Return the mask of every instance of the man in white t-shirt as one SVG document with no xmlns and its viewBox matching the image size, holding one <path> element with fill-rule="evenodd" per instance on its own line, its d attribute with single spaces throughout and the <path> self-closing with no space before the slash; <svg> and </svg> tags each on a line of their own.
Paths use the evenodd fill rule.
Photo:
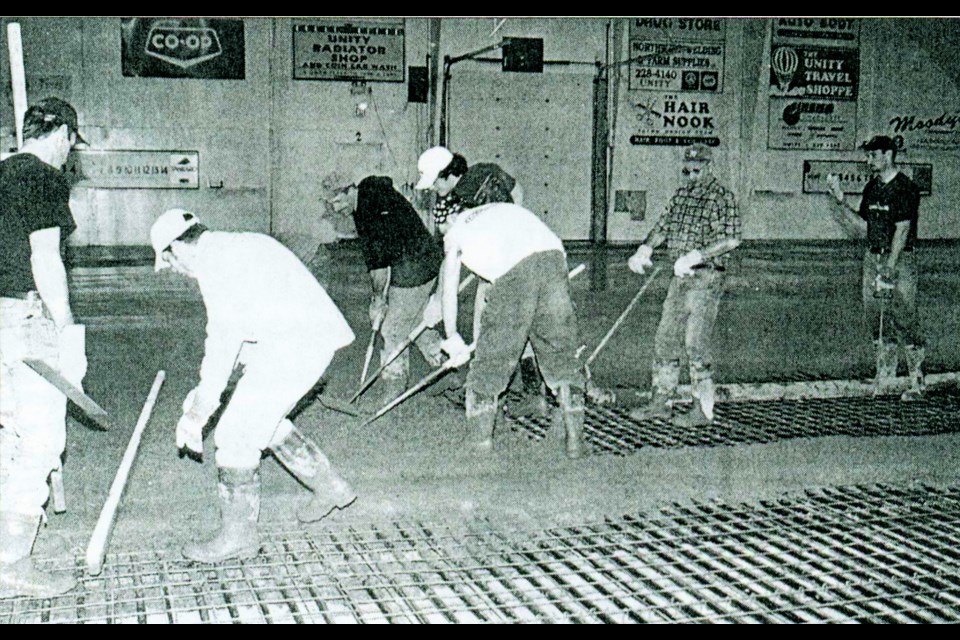
<svg viewBox="0 0 960 640">
<path fill-rule="evenodd" d="M 570 295 L 565 252 L 561 240 L 533 213 L 513 203 L 493 203 L 459 213 L 444 237 L 445 260 L 442 269 L 442 315 L 447 338 L 441 345 L 451 358 L 451 364 L 458 366 L 470 360 L 470 350 L 457 330 L 458 304 L 457 293 L 461 263 L 491 285 L 480 321 L 480 330 L 466 382 L 466 414 L 469 432 L 466 444 L 479 452 L 490 451 L 499 398 L 506 387 L 528 340 L 532 343 L 545 382 L 558 399 L 565 432 L 567 456 L 578 458 L 586 452 L 583 436 L 585 380 L 575 354 L 579 344 L 577 320 Z"/>
<path fill-rule="evenodd" d="M 187 396 L 176 429 L 176 446 L 202 454 L 202 429 L 221 405 L 222 395 L 235 368 L 242 366 L 244 370 L 217 424 L 215 438 L 222 531 L 210 541 L 184 545 L 182 555 L 191 560 L 209 563 L 254 557 L 259 553 L 260 463 L 263 451 L 269 449 L 294 476 L 313 491 L 313 498 L 297 515 L 302 522 L 312 522 L 352 503 L 357 496 L 349 485 L 334 469 L 319 448 L 296 430 L 287 416 L 297 402 L 315 386 L 338 350 L 352 343 L 355 336 L 337 306 L 299 259 L 274 239 L 263 234 L 209 231 L 192 212 L 172 208 L 159 217 L 151 229 L 151 242 L 156 254 L 156 271 L 168 268 L 197 281 L 207 312 L 206 338 L 198 385 Z"/>
</svg>

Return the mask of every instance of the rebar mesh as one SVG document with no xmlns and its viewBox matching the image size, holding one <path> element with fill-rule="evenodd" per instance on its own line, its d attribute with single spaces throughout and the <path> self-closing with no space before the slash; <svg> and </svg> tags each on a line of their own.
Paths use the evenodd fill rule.
<svg viewBox="0 0 960 640">
<path fill-rule="evenodd" d="M 480 519 L 465 527 L 459 523 L 398 522 L 358 525 L 315 531 L 268 530 L 263 552 L 256 560 L 207 566 L 193 565 L 167 550 L 109 555 L 102 576 L 84 577 L 76 592 L 49 600 L 0 600 L 0 622 L 215 623 L 258 623 L 661 622 L 960 622 L 960 488 L 870 485 L 811 491 L 802 496 L 749 504 L 699 503 L 670 506 L 650 515 L 628 515 L 572 526 L 518 529 Z M 81 577 L 79 558 L 74 572 Z"/>
<path fill-rule="evenodd" d="M 585 431 L 586 438 L 594 453 L 626 454 L 644 447 L 662 448 L 766 443 L 789 439 L 835 435 L 864 436 L 925 435 L 960 432 L 960 392 L 954 387 L 927 393 L 920 401 L 902 402 L 897 395 L 872 398 L 832 398 L 824 399 L 726 402 L 715 405 L 715 421 L 708 427 L 693 429 L 676 427 L 666 420 L 655 419 L 634 421 L 627 410 L 587 404 Z M 541 439 L 552 424 L 550 415 L 530 417 L 508 417 L 509 425 L 533 439 Z"/>
</svg>

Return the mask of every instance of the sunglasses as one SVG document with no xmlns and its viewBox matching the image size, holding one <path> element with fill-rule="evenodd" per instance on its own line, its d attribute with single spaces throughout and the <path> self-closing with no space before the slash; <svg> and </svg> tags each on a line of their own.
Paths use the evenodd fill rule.
<svg viewBox="0 0 960 640">
<path fill-rule="evenodd" d="M 702 171 L 702 169 L 698 168 L 683 168 L 682 171 L 683 175 L 692 175 L 690 174 L 699 175 Z"/>
</svg>

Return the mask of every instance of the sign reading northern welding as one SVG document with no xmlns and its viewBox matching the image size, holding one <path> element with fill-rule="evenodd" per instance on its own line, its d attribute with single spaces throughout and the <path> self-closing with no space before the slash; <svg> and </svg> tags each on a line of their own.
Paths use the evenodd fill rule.
<svg viewBox="0 0 960 640">
<path fill-rule="evenodd" d="M 113 189 L 199 189 L 199 151 L 159 150 L 87 150 L 72 152 L 64 171 L 79 187 Z"/>
<path fill-rule="evenodd" d="M 292 25 L 293 55 L 293 78 L 299 80 L 335 80 L 403 82 L 405 78 L 405 20 L 352 20 L 348 22 L 341 20 L 312 19 L 308 20 L 294 20 Z"/>
<path fill-rule="evenodd" d="M 197 78 L 206 79 L 245 79 L 245 53 L 244 22 L 238 19 L 172 18 L 128 18 L 121 21 L 122 74 L 127 77 Z"/>
<path fill-rule="evenodd" d="M 840 186 L 845 194 L 861 194 L 872 176 L 870 171 L 864 162 L 848 161 L 836 161 L 806 160 L 803 164 L 803 193 L 830 193 L 826 181 L 826 175 L 835 173 L 840 179 Z M 903 163 L 897 162 L 897 168 L 913 181 L 920 190 L 921 195 L 930 195 L 932 191 L 932 165 L 924 163 Z"/>
<path fill-rule="evenodd" d="M 645 90 L 679 92 L 699 92 L 720 93 L 722 89 L 725 48 L 725 21 L 721 19 L 687 18 L 637 18 L 630 23 L 630 48 L 631 64 L 628 86 L 629 90 Z"/>
</svg>

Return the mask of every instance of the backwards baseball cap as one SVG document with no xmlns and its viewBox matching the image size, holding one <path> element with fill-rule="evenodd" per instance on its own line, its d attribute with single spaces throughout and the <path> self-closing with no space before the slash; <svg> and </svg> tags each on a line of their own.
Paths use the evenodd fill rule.
<svg viewBox="0 0 960 640">
<path fill-rule="evenodd" d="M 78 118 L 76 110 L 68 102 L 56 97 L 48 97 L 30 107 L 24 115 L 24 129 L 28 130 L 31 126 L 37 126 L 42 123 L 53 122 L 58 126 L 65 123 L 71 132 L 75 134 L 77 144 L 87 144 L 86 140 L 80 135 L 78 128 Z"/>
<path fill-rule="evenodd" d="M 708 162 L 712 160 L 712 150 L 707 146 L 700 144 L 695 144 L 685 148 L 683 154 L 683 161 L 700 162 Z"/>
<path fill-rule="evenodd" d="M 170 246 L 173 242 L 180 238 L 189 228 L 199 224 L 198 218 L 191 212 L 178 208 L 174 208 L 166 211 L 156 220 L 150 231 L 151 243 L 155 252 L 155 272 L 171 267 L 161 256 Z"/>
<path fill-rule="evenodd" d="M 882 151 L 893 151 L 898 148 L 895 141 L 889 136 L 878 135 L 861 144 L 860 148 L 865 151 L 881 150 Z"/>
<path fill-rule="evenodd" d="M 415 186 L 416 190 L 424 190 L 430 188 L 435 182 L 439 176 L 440 172 L 444 170 L 451 162 L 454 156 L 446 147 L 440 146 L 436 146 L 427 150 L 420 155 L 417 165 L 420 177 Z"/>
</svg>

